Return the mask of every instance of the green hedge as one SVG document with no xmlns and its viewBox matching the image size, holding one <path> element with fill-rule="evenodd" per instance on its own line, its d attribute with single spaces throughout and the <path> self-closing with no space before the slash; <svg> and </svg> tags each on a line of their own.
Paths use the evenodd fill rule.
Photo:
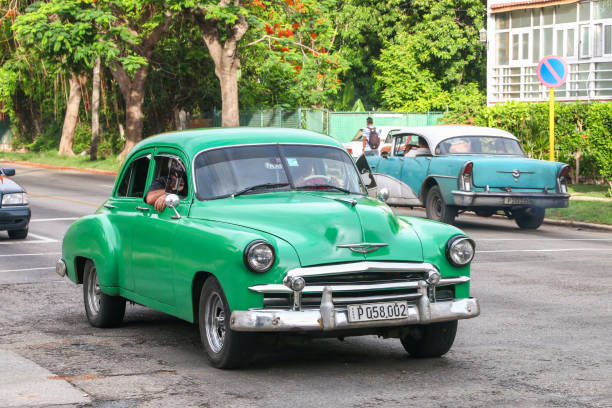
<svg viewBox="0 0 612 408">
<path fill-rule="evenodd" d="M 580 179 L 602 177 L 612 186 L 612 103 L 592 102 L 594 103 L 583 103 L 555 104 L 555 156 L 558 161 L 568 163 L 572 169 L 572 178 L 575 183 L 576 170 L 578 166 Z M 511 101 L 504 104 L 485 106 L 475 109 L 473 105 L 463 109 L 459 108 L 446 114 L 443 119 L 443 123 L 458 123 L 499 128 L 509 131 L 519 138 L 525 151 L 530 157 L 541 159 L 549 159 L 549 132 L 548 103 L 532 103 Z"/>
</svg>

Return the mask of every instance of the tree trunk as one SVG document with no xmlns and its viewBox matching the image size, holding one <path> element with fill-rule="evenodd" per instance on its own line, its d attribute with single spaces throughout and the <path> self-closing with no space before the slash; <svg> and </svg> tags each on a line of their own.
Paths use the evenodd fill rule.
<svg viewBox="0 0 612 408">
<path fill-rule="evenodd" d="M 225 37 L 225 42 L 221 44 L 221 36 L 217 27 L 221 22 L 214 18 L 207 18 L 201 9 L 195 12 L 195 17 L 204 41 L 215 64 L 215 73 L 220 82 L 222 103 L 222 127 L 239 126 L 239 111 L 237 70 L 240 66 L 240 62 L 237 45 L 248 29 L 248 22 L 244 16 L 239 15 L 235 23 L 227 33 Z M 221 1 L 220 5 L 224 2 L 226 6 L 229 1 Z"/>
<path fill-rule="evenodd" d="M 81 83 L 79 78 L 75 74 L 71 74 L 69 81 L 70 90 L 62 132 L 58 154 L 74 156 L 73 148 L 74 134 L 78 119 L 78 115 L 81 99 Z"/>
<path fill-rule="evenodd" d="M 124 147 L 117 159 L 123 161 L 136 144 L 142 139 L 143 117 L 142 105 L 143 105 L 145 93 L 145 84 L 148 71 L 148 65 L 143 66 L 138 69 L 135 74 L 133 80 L 130 79 L 124 69 L 119 64 L 114 64 L 111 69 L 113 76 L 118 83 L 126 105 L 126 139 Z"/>
<path fill-rule="evenodd" d="M 92 83 L 93 81 L 92 92 L 92 132 L 91 137 L 90 158 L 91 162 L 97 160 L 97 151 L 100 135 L 99 115 L 100 93 L 100 75 L 101 61 L 100 57 L 97 57 L 94 65 Z"/>
</svg>

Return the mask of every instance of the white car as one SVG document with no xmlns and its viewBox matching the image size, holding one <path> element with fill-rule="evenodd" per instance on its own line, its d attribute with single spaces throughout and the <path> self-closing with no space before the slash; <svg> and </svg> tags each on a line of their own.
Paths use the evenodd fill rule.
<svg viewBox="0 0 612 408">
<path fill-rule="evenodd" d="M 381 155 L 388 153 L 390 151 L 393 138 L 393 134 L 410 128 L 403 126 L 374 126 L 379 134 L 380 142 L 378 150 Z M 351 141 L 343 144 L 344 148 L 354 157 L 356 158 L 362 155 L 363 151 L 362 133 L 362 129 L 359 129 Z"/>
</svg>

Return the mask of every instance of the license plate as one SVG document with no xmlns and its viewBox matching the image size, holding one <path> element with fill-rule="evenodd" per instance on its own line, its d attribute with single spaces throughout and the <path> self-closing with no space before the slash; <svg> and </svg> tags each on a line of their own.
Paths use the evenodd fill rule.
<svg viewBox="0 0 612 408">
<path fill-rule="evenodd" d="M 530 204 L 530 200 L 529 198 L 519 197 L 504 197 L 504 204 Z"/>
<path fill-rule="evenodd" d="M 381 320 L 400 319 L 408 317 L 408 303 L 404 301 L 397 302 L 376 303 L 353 305 L 348 305 L 348 321 L 353 322 L 372 321 Z"/>
</svg>

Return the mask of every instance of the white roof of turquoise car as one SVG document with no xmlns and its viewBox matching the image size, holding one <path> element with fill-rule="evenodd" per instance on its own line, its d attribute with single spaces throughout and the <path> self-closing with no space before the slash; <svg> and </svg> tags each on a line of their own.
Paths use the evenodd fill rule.
<svg viewBox="0 0 612 408">
<path fill-rule="evenodd" d="M 402 127 L 401 132 L 395 134 L 412 133 L 424 137 L 427 141 L 432 152 L 433 152 L 439 143 L 449 138 L 465 136 L 488 136 L 509 138 L 514 140 L 518 140 L 515 136 L 508 132 L 500 129 L 485 127 L 462 125 L 432 125 L 434 126 L 411 127 Z"/>
</svg>

